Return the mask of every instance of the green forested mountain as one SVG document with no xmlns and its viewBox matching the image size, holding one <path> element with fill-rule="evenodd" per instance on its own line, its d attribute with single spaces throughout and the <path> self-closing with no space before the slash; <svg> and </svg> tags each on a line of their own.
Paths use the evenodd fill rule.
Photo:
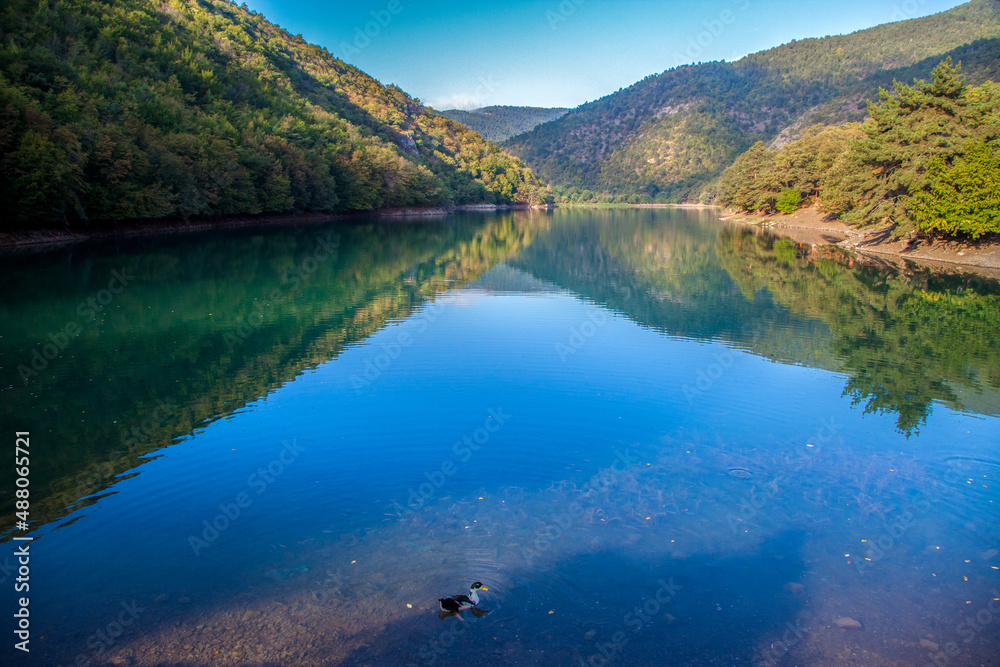
<svg viewBox="0 0 1000 667">
<path fill-rule="evenodd" d="M 527 201 L 537 196 L 540 187 L 532 171 L 465 128 L 423 106 L 395 86 L 385 86 L 322 49 L 268 22 L 262 15 L 222 0 L 53 0 L 46 2 L 10 0 L 0 6 L 0 223 L 6 229 L 46 224 L 177 216 L 376 209 L 380 207 L 445 203 Z"/>
<path fill-rule="evenodd" d="M 847 35 L 797 41 L 729 63 L 717 62 L 679 67 L 645 79 L 628 88 L 570 111 L 566 116 L 505 142 L 504 146 L 557 186 L 568 200 L 590 199 L 602 193 L 627 201 L 694 200 L 711 195 L 707 188 L 736 157 L 757 141 L 787 143 L 811 124 L 862 120 L 866 114 L 866 99 L 877 99 L 879 87 L 890 87 L 894 79 L 905 81 L 926 77 L 947 55 L 962 63 L 970 84 L 1000 78 L 1000 0 L 975 0 L 945 12 L 927 17 L 880 26 Z"/>
<path fill-rule="evenodd" d="M 441 114 L 459 122 L 492 142 L 501 142 L 530 130 L 539 125 L 560 118 L 570 110 L 565 108 L 552 108 L 505 106 L 491 106 L 467 111 L 456 109 L 442 111 Z"/>
</svg>

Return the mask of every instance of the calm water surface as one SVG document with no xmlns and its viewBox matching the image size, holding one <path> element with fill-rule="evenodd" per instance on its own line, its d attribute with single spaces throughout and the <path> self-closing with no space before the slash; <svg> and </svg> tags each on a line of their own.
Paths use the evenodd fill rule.
<svg viewBox="0 0 1000 667">
<path fill-rule="evenodd" d="M 877 264 L 829 249 L 815 250 L 722 223 L 711 210 L 561 210 L 386 223 L 348 223 L 91 244 L 4 259 L 1 344 L 3 432 L 31 432 L 31 654 L 14 651 L 9 617 L 4 664 L 154 665 L 441 664 L 837 665 L 994 665 L 1000 652 L 1000 287 L 988 278 Z M 473 580 L 485 583 L 484 617 L 437 618 L 437 597 L 465 592 Z M 7 530 L 0 562 L 5 609 L 15 610 L 15 530 Z M 15 523 L 13 461 L 0 468 L 4 529 Z"/>
</svg>

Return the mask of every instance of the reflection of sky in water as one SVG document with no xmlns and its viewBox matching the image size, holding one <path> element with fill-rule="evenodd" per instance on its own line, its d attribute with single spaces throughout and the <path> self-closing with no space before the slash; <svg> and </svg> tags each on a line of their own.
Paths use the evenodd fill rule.
<svg viewBox="0 0 1000 667">
<path fill-rule="evenodd" d="M 997 578 L 997 420 L 936 405 L 917 435 L 900 434 L 894 414 L 864 414 L 844 395 L 845 373 L 778 363 L 723 343 L 666 334 L 529 274 L 501 267 L 474 286 L 446 293 L 246 407 L 166 448 L 69 526 L 46 535 L 34 547 L 39 633 L 41 646 L 64 661 L 87 649 L 87 637 L 114 619 L 121 602 L 136 599 L 146 609 L 115 643 L 115 659 L 176 664 L 417 663 L 462 659 L 578 664 L 603 654 L 627 664 L 705 664 L 737 661 L 779 664 L 908 664 L 929 658 L 921 639 L 960 646 L 966 659 L 992 654 L 998 628 L 987 627 L 966 645 L 957 624 L 989 603 Z M 463 592 L 474 579 L 487 583 L 486 618 L 438 621 L 433 611 L 439 596 Z M 837 627 L 842 616 L 860 621 L 863 632 Z M 728 474 L 736 467 L 752 472 L 747 480 Z"/>
</svg>

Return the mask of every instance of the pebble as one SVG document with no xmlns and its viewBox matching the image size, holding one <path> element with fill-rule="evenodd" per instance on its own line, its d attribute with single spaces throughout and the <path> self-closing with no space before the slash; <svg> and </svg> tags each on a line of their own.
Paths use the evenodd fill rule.
<svg viewBox="0 0 1000 667">
<path fill-rule="evenodd" d="M 590 630 L 586 632 L 584 636 L 585 640 L 590 640 L 594 638 L 597 634 L 597 630 Z"/>
<path fill-rule="evenodd" d="M 802 591 L 806 587 L 802 584 L 797 582 L 789 582 L 783 585 L 783 589 L 787 591 L 793 593 L 798 593 Z"/>
<path fill-rule="evenodd" d="M 919 645 L 933 652 L 939 652 L 939 644 L 926 639 L 922 639 L 919 641 Z"/>
<path fill-rule="evenodd" d="M 862 625 L 859 621 L 849 617 L 841 617 L 836 620 L 836 625 L 841 628 L 850 629 L 861 629 Z"/>
</svg>

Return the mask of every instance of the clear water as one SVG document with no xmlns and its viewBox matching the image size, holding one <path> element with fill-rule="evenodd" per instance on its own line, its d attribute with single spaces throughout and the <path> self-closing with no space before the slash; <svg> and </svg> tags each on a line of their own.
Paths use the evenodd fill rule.
<svg viewBox="0 0 1000 667">
<path fill-rule="evenodd" d="M 718 221 L 711 210 L 589 210 L 477 215 L 388 223 L 344 223 L 102 243 L 4 257 L 1 343 L 3 432 L 31 431 L 31 654 L 15 651 L 8 630 L 4 664 L 176 665 L 411 664 L 866 665 L 995 664 L 1000 653 L 1000 493 L 1000 287 L 990 278 L 868 262 L 830 250 L 813 250 Z M 472 581 L 484 582 L 483 616 L 438 619 L 437 598 L 466 591 Z M 15 607 L 14 528 L 0 558 L 4 609 Z M 15 524 L 12 462 L 0 468 L 5 529 Z"/>
</svg>

